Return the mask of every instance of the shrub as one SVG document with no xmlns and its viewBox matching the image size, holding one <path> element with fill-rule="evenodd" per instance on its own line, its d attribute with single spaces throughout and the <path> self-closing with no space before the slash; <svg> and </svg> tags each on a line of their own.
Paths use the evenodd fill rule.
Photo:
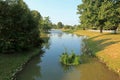
<svg viewBox="0 0 120 80">
<path fill-rule="evenodd" d="M 68 54 L 68 52 L 61 53 L 63 54 L 60 56 L 60 61 L 62 64 L 69 65 L 79 65 L 80 63 L 80 55 L 76 55 L 72 50 L 70 54 Z"/>
</svg>

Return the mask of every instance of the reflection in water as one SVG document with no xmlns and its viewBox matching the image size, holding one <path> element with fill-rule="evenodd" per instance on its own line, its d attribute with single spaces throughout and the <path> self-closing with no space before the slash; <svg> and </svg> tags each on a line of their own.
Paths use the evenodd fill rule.
<svg viewBox="0 0 120 80">
<path fill-rule="evenodd" d="M 57 37 L 61 38 L 63 34 L 61 33 L 57 35 L 59 36 Z"/>
<path fill-rule="evenodd" d="M 68 72 L 73 69 L 73 66 L 69 66 L 67 65 L 61 64 L 61 66 L 64 72 Z"/>
<path fill-rule="evenodd" d="M 75 67 L 69 66 L 64 66 L 60 64 L 59 60 L 59 56 L 64 52 L 64 48 L 67 48 L 69 54 L 72 51 L 70 50 L 75 50 L 73 51 L 77 54 L 81 54 L 82 43 L 83 37 L 81 37 L 74 35 L 63 33 L 60 31 L 56 30 L 52 30 L 50 36 L 50 37 L 47 41 L 49 42 L 47 43 L 46 43 L 44 48 L 43 49 L 45 52 L 43 56 L 44 57 L 38 56 L 28 63 L 28 64 L 21 73 L 17 76 L 17 80 L 120 80 L 117 75 L 107 69 L 104 65 L 100 63 L 95 59 L 91 58 L 88 58 L 86 59 L 90 61 L 83 63 L 85 64 L 81 64 L 78 66 L 73 66 Z"/>
<path fill-rule="evenodd" d="M 43 45 L 45 49 L 49 49 L 50 46 L 49 37 L 44 37 L 43 40 L 44 41 Z"/>
</svg>

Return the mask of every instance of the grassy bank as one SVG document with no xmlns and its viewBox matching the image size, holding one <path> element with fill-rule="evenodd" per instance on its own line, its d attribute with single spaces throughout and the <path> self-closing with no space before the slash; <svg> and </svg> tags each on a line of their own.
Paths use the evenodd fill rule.
<svg viewBox="0 0 120 80">
<path fill-rule="evenodd" d="M 0 54 L 0 80 L 12 80 L 16 73 L 21 70 L 24 64 L 32 58 L 32 57 L 37 55 L 40 54 L 40 48 L 35 48 L 37 49 L 34 49 L 28 52 L 26 52 L 15 54 Z"/>
<path fill-rule="evenodd" d="M 0 54 L 0 80 L 12 80 L 17 72 L 21 71 L 24 65 L 35 56 L 36 56 L 43 53 L 41 50 L 41 48 L 33 48 L 35 49 L 31 49 L 30 51 L 25 52 L 25 51 L 21 53 L 7 54 Z M 46 43 L 46 38 L 48 38 L 47 35 L 42 33 L 41 37 Z"/>
<path fill-rule="evenodd" d="M 88 43 L 88 45 L 92 50 L 95 55 L 103 62 L 111 69 L 118 73 L 120 76 L 120 34 L 103 33 L 102 34 L 98 32 L 94 32 L 81 30 L 78 30 L 74 32 L 75 34 L 80 35 L 85 35 L 89 37 L 88 40 L 87 45 Z"/>
</svg>

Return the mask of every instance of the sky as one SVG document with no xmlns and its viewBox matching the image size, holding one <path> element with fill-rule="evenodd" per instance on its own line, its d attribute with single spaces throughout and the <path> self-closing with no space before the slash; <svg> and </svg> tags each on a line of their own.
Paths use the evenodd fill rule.
<svg viewBox="0 0 120 80">
<path fill-rule="evenodd" d="M 81 0 L 24 0 L 28 6 L 31 10 L 35 10 L 39 11 L 42 16 L 45 17 L 49 16 L 51 21 L 56 24 L 59 22 L 61 22 L 65 25 L 75 25 L 79 24 L 79 15 L 75 14 L 77 13 L 77 5 L 81 4 Z"/>
</svg>

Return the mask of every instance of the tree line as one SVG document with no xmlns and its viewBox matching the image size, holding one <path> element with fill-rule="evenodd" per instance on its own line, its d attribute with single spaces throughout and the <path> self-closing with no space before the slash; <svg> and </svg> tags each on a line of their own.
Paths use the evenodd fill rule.
<svg viewBox="0 0 120 80">
<path fill-rule="evenodd" d="M 93 28 L 100 29 L 101 34 L 103 29 L 114 30 L 116 34 L 116 31 L 120 24 L 120 0 L 82 0 L 82 4 L 78 5 L 78 12 L 76 13 L 80 14 L 80 25 L 81 23 L 80 27 L 82 27 L 84 29 L 89 28 Z"/>
<path fill-rule="evenodd" d="M 0 0 L 0 53 L 17 52 L 18 52 L 31 49 L 33 47 L 41 46 L 42 42 L 43 42 L 40 38 L 40 31 L 46 30 L 46 32 L 49 28 L 50 30 L 50 25 L 51 23 L 49 19 L 49 17 L 43 18 L 39 12 L 35 10 L 33 10 L 31 11 L 28 7 L 26 3 L 22 0 Z"/>
</svg>

